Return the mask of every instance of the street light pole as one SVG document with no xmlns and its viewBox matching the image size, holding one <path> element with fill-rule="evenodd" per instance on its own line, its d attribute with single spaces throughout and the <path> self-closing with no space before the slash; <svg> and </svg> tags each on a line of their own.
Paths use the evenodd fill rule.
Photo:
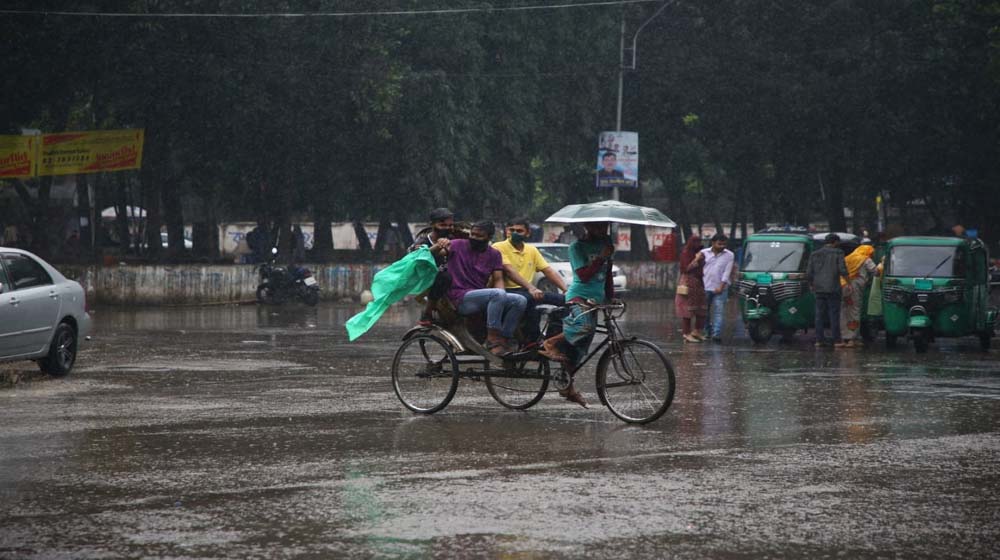
<svg viewBox="0 0 1000 560">
<path fill-rule="evenodd" d="M 626 28 L 625 13 L 622 9 L 620 39 L 620 59 L 618 81 L 617 108 L 616 128 L 615 129 L 616 133 L 621 131 L 622 123 L 623 89 L 623 85 L 625 65 L 625 34 Z M 612 190 L 612 199 L 616 201 L 620 200 L 619 191 L 619 186 L 614 186 Z"/>
<path fill-rule="evenodd" d="M 620 42 L 620 57 L 618 81 L 617 107 L 616 116 L 616 132 L 621 132 L 622 128 L 623 86 L 625 66 L 625 38 L 626 28 L 625 11 L 623 8 L 621 19 Z M 672 4 L 674 0 L 667 0 L 647 19 L 638 27 L 632 39 L 632 58 L 631 65 L 627 68 L 634 71 L 636 67 L 637 40 L 640 32 L 654 19 L 661 14 L 668 5 Z M 619 187 L 615 186 L 612 190 L 612 199 L 616 201 L 620 199 L 619 191 Z"/>
</svg>

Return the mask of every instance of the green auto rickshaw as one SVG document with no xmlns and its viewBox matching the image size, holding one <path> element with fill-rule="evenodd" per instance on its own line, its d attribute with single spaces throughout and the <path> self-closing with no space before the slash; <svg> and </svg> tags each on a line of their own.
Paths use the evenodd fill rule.
<svg viewBox="0 0 1000 560">
<path fill-rule="evenodd" d="M 948 237 L 899 237 L 888 242 L 882 286 L 883 317 L 887 346 L 894 347 L 897 337 L 908 335 L 917 352 L 925 352 L 929 344 L 939 337 L 978 336 L 983 349 L 988 351 L 994 331 L 998 309 L 989 306 L 989 288 L 988 259 L 986 248 L 980 240 Z"/>
<path fill-rule="evenodd" d="M 805 273 L 809 257 L 813 249 L 813 240 L 806 232 L 771 231 L 751 234 L 744 243 L 740 270 L 735 286 L 740 296 L 740 310 L 750 336 L 756 343 L 766 343 L 776 331 L 788 337 L 797 330 L 812 328 L 814 320 L 814 298 L 805 279 Z"/>
</svg>

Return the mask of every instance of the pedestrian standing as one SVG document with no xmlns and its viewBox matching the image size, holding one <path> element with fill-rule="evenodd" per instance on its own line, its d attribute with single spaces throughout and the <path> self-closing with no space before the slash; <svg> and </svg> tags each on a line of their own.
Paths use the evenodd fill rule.
<svg viewBox="0 0 1000 560">
<path fill-rule="evenodd" d="M 703 342 L 704 338 L 701 333 L 704 327 L 706 318 L 705 291 L 703 279 L 704 256 L 701 252 L 702 246 L 701 238 L 693 234 L 687 241 L 681 253 L 679 263 L 679 275 L 675 300 L 675 313 L 681 319 L 684 342 L 697 343 Z"/>
<path fill-rule="evenodd" d="M 710 247 L 699 252 L 704 258 L 703 271 L 703 280 L 709 316 L 708 334 L 714 342 L 722 342 L 721 338 L 724 324 L 725 306 L 727 301 L 734 261 L 734 254 L 726 248 L 728 240 L 727 236 L 720 232 L 712 237 Z"/>
<path fill-rule="evenodd" d="M 838 343 L 834 346 L 851 348 L 856 346 L 861 324 L 862 305 L 869 281 L 874 275 L 877 270 L 877 266 L 871 258 L 874 253 L 874 247 L 870 245 L 861 245 L 845 258 L 848 276 L 848 282 L 842 282 L 842 300 L 840 322 L 843 341 Z"/>
<path fill-rule="evenodd" d="M 815 297 L 815 314 L 816 348 L 828 345 L 825 336 L 825 324 L 830 324 L 833 342 L 840 342 L 841 338 L 840 326 L 841 288 L 841 279 L 847 281 L 848 273 L 843 252 L 839 247 L 840 239 L 838 235 L 831 233 L 825 237 L 825 246 L 810 255 L 806 276 Z"/>
</svg>

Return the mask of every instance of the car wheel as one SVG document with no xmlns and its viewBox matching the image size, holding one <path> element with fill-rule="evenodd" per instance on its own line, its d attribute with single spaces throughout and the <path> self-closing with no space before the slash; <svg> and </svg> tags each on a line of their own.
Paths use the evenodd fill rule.
<svg viewBox="0 0 1000 560">
<path fill-rule="evenodd" d="M 50 346 L 48 355 L 37 363 L 43 372 L 56 377 L 64 376 L 68 374 L 75 362 L 77 351 L 77 335 L 75 329 L 67 323 L 63 322 L 59 324 L 55 330 Z"/>
</svg>

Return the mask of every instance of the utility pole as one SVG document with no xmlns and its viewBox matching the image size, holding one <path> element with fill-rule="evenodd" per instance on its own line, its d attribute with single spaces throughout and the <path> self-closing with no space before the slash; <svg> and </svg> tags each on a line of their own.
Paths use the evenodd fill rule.
<svg viewBox="0 0 1000 560">
<path fill-rule="evenodd" d="M 626 69 L 625 60 L 625 42 L 626 26 L 625 11 L 623 7 L 621 18 L 620 41 L 620 58 L 618 80 L 617 107 L 616 116 L 616 132 L 621 132 L 622 126 L 623 92 L 624 73 Z M 632 57 L 631 65 L 626 68 L 632 70 L 636 70 L 637 46 L 637 40 L 640 32 L 654 19 L 661 14 L 668 5 L 672 4 L 674 0 L 667 0 L 648 18 L 638 27 L 632 39 L 632 45 L 631 49 Z M 620 199 L 619 187 L 615 186 L 612 190 L 612 199 L 616 201 Z"/>
<path fill-rule="evenodd" d="M 623 8 L 621 19 L 620 44 L 620 58 L 618 80 L 617 107 L 616 128 L 616 132 L 620 132 L 622 127 L 623 87 L 625 64 L 625 34 L 626 28 L 625 11 Z M 615 185 L 612 190 L 612 199 L 616 201 L 620 200 L 619 187 Z"/>
</svg>

